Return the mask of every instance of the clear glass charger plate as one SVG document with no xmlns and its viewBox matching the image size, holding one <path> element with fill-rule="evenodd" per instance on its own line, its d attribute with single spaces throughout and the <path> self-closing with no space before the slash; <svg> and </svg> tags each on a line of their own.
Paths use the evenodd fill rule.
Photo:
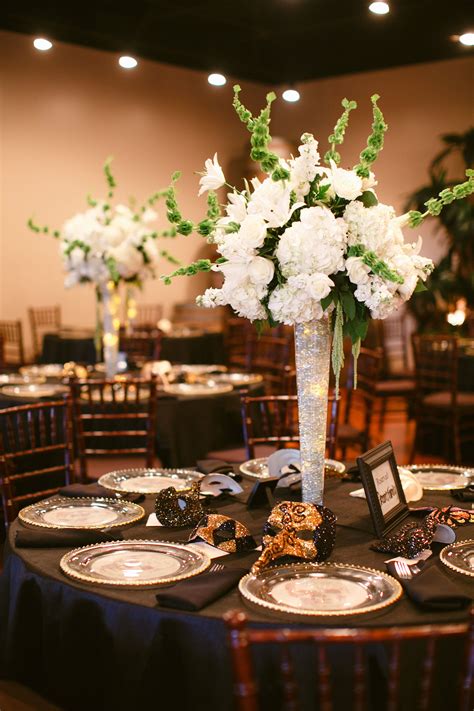
<svg viewBox="0 0 474 711">
<path fill-rule="evenodd" d="M 268 457 L 263 457 L 261 458 L 251 459 L 241 464 L 239 468 L 241 473 L 248 478 L 258 480 L 264 479 L 269 477 L 268 466 Z M 346 469 L 345 465 L 341 462 L 330 459 L 325 459 L 325 471 L 328 473 L 334 473 L 341 475 L 345 473 Z"/>
<path fill-rule="evenodd" d="M 87 498 L 53 497 L 26 507 L 19 512 L 19 519 L 26 524 L 51 529 L 99 529 L 125 526 L 144 518 L 145 512 L 142 507 L 134 503 L 102 498 Z"/>
<path fill-rule="evenodd" d="M 43 384 L 47 379 L 43 376 L 30 376 L 24 375 L 17 373 L 10 373 L 6 374 L 0 374 L 0 387 L 12 385 L 37 384 Z"/>
<path fill-rule="evenodd" d="M 214 383 L 221 384 L 229 384 L 235 387 L 242 387 L 259 384 L 263 381 L 263 376 L 259 374 L 246 373 L 240 372 L 230 372 L 228 373 L 217 374 L 207 378 L 203 381 L 208 383 L 211 379 Z"/>
<path fill-rule="evenodd" d="M 240 580 L 239 589 L 245 601 L 250 605 L 269 612 L 292 617 L 345 616 L 373 612 L 389 606 L 398 600 L 403 592 L 399 582 L 385 573 L 372 569 L 349 564 L 329 563 L 318 564 L 301 563 L 299 564 L 268 568 L 254 575 L 250 573 Z"/>
<path fill-rule="evenodd" d="M 465 467 L 437 464 L 425 464 L 423 465 L 404 465 L 404 468 L 410 471 L 417 478 L 423 489 L 438 491 L 454 489 L 462 489 L 474 482 L 474 469 Z"/>
<path fill-rule="evenodd" d="M 474 539 L 466 539 L 468 540 L 459 541 L 443 548 L 440 554 L 440 560 L 449 568 L 464 575 L 474 577 Z"/>
<path fill-rule="evenodd" d="M 46 383 L 44 384 L 30 384 L 10 385 L 2 387 L 2 394 L 14 397 L 30 399 L 59 396 L 67 392 L 68 388 L 58 385 L 51 385 Z"/>
<path fill-rule="evenodd" d="M 61 570 L 68 576 L 80 581 L 97 585 L 129 587 L 145 587 L 176 582 L 199 574 L 209 568 L 210 560 L 205 554 L 181 544 L 147 540 L 130 540 L 96 544 L 72 550 L 63 556 L 60 562 Z"/>
<path fill-rule="evenodd" d="M 54 363 L 52 364 L 44 364 L 36 365 L 24 366 L 19 369 L 21 374 L 30 377 L 36 377 L 41 376 L 47 378 L 60 378 L 63 374 L 64 364 Z"/>
<path fill-rule="evenodd" d="M 221 395 L 232 392 L 233 388 L 232 384 L 217 384 L 209 380 L 205 383 L 175 383 L 164 385 L 164 391 L 170 394 L 182 397 L 196 397 Z"/>
<path fill-rule="evenodd" d="M 101 476 L 98 481 L 99 485 L 117 492 L 122 492 L 142 494 L 157 494 L 163 489 L 172 486 L 179 490 L 189 488 L 191 484 L 202 478 L 203 474 L 195 471 L 186 469 L 146 468 L 135 468 L 133 469 L 117 470 Z"/>
</svg>

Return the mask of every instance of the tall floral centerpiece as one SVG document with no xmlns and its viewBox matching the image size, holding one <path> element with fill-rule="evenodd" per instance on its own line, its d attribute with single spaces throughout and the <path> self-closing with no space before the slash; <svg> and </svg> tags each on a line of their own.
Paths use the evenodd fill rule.
<svg viewBox="0 0 474 711">
<path fill-rule="evenodd" d="M 212 270 L 220 271 L 224 277 L 222 288 L 210 288 L 196 300 L 204 307 L 230 305 L 237 314 L 256 322 L 257 326 L 282 324 L 295 325 L 295 336 L 302 475 L 302 497 L 305 502 L 322 503 L 329 371 L 332 333 L 332 364 L 336 378 L 336 392 L 343 360 L 343 337 L 350 336 L 355 360 L 371 318 L 385 318 L 408 300 L 416 289 L 420 289 L 433 268 L 432 261 L 420 256 L 421 238 L 413 243 L 405 243 L 402 229 L 407 226 L 417 227 L 428 214 L 438 214 L 443 205 L 474 191 L 474 171 L 467 171 L 467 181 L 428 201 L 425 212 L 412 212 L 398 217 L 392 206 L 379 202 L 376 189 L 377 183 L 372 166 L 382 148 L 387 127 L 375 94 L 372 98 L 373 118 L 372 130 L 358 162 L 351 170 L 342 168 L 338 148 L 343 142 L 351 111 L 357 107 L 354 101 L 342 100 L 343 112 L 329 138 L 329 147 L 321 164 L 318 142 L 310 132 L 303 134 L 297 156 L 284 161 L 269 150 L 270 109 L 275 96 L 272 92 L 267 97 L 267 106 L 255 117 L 239 100 L 240 86 L 234 86 L 234 108 L 251 135 L 251 158 L 259 163 L 266 179 L 255 178 L 241 190 L 232 187 L 222 213 L 214 190 L 227 184 L 216 155 L 207 161 L 200 182 L 200 193 L 208 192 L 208 216 L 194 227 L 215 245 L 219 256 L 214 263 L 204 258 L 163 278 L 167 284 L 176 276 Z M 168 218 L 176 226 L 183 222 L 175 197 L 176 174 L 167 194 Z"/>
<path fill-rule="evenodd" d="M 141 206 L 112 203 L 117 185 L 108 160 L 103 167 L 108 189 L 106 198 L 98 199 L 87 196 L 88 208 L 67 220 L 60 231 L 38 226 L 31 218 L 27 225 L 37 233 L 51 233 L 59 242 L 60 253 L 65 271 L 65 287 L 71 287 L 77 284 L 91 283 L 95 286 L 97 301 L 96 349 L 99 355 L 102 345 L 107 377 L 113 377 L 117 371 L 121 299 L 119 287 L 123 283 L 127 288 L 140 287 L 146 279 L 153 277 L 161 257 L 177 265 L 176 260 L 165 250 L 160 250 L 157 245 L 159 234 L 153 226 L 157 219 L 157 214 L 153 207 L 162 194 L 156 192 Z"/>
</svg>

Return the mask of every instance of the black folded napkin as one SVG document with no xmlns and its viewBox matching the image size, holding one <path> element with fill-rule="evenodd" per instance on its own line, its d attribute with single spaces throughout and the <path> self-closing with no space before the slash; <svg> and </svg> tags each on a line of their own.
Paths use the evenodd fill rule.
<svg viewBox="0 0 474 711">
<path fill-rule="evenodd" d="M 98 530 L 86 530 L 66 529 L 56 530 L 32 529 L 22 528 L 17 531 L 15 542 L 16 546 L 21 548 L 24 547 L 45 548 L 50 547 L 77 547 L 97 543 L 107 542 L 117 540 L 124 540 L 122 535 L 119 531 L 108 533 Z"/>
<path fill-rule="evenodd" d="M 198 471 L 204 474 L 221 473 L 233 477 L 236 481 L 240 481 L 242 477 L 238 472 L 238 465 L 227 462 L 217 459 L 206 459 L 202 460 L 197 460 L 196 467 Z"/>
<path fill-rule="evenodd" d="M 111 490 L 96 483 L 86 484 L 75 483 L 61 488 L 58 493 L 61 496 L 73 498 L 80 498 L 84 497 L 89 498 L 95 498 L 124 499 L 133 502 L 138 502 L 145 497 L 141 494 L 136 494 L 124 492 L 123 494 L 118 494 Z"/>
<path fill-rule="evenodd" d="M 427 609 L 445 611 L 462 609 L 468 607 L 472 601 L 470 597 L 461 592 L 457 586 L 438 566 L 436 561 L 419 564 L 423 566 L 420 572 L 410 579 L 402 579 L 397 576 L 394 562 L 387 563 L 387 567 L 391 575 L 399 580 L 408 596 L 418 605 Z"/>
<path fill-rule="evenodd" d="M 216 572 L 206 572 L 166 588 L 156 594 L 156 599 L 161 606 L 190 611 L 198 611 L 205 607 L 228 592 L 237 585 L 241 577 L 249 571 L 241 568 L 227 568 L 222 571 Z"/>
<path fill-rule="evenodd" d="M 450 492 L 452 496 L 461 501 L 474 501 L 474 484 L 470 484 L 470 485 L 463 489 L 453 490 Z"/>
</svg>

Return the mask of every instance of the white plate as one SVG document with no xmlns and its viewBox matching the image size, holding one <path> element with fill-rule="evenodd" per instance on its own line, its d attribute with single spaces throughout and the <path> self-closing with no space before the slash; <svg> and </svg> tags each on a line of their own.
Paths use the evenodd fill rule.
<svg viewBox="0 0 474 711">
<path fill-rule="evenodd" d="M 175 396 L 186 397 L 203 397 L 220 395 L 232 392 L 233 386 L 229 384 L 225 385 L 209 384 L 214 381 L 209 380 L 205 383 L 178 383 L 168 384 L 164 386 L 164 391 Z"/>
<path fill-rule="evenodd" d="M 258 480 L 269 478 L 268 463 L 268 457 L 263 457 L 261 458 L 251 459 L 241 464 L 239 468 L 241 473 L 246 477 L 251 479 Z M 330 459 L 325 459 L 325 470 L 341 475 L 346 471 L 345 465 L 341 462 Z"/>
<path fill-rule="evenodd" d="M 57 397 L 67 392 L 67 388 L 59 385 L 39 384 L 24 384 L 26 385 L 8 386 L 2 387 L 2 394 L 3 394 L 13 397 L 29 399 L 33 399 Z"/>
<path fill-rule="evenodd" d="M 462 489 L 474 482 L 474 469 L 465 467 L 438 464 L 427 464 L 425 465 L 408 465 L 403 467 L 414 475 L 424 490 L 428 490 L 439 491 L 455 489 Z"/>
<path fill-rule="evenodd" d="M 155 495 L 163 489 L 172 486 L 179 490 L 186 489 L 190 487 L 192 483 L 201 479 L 204 475 L 193 470 L 181 469 L 176 469 L 156 468 L 152 469 L 140 468 L 119 470 L 108 473 L 100 477 L 98 482 L 101 486 L 118 492 L 122 492 Z"/>
</svg>

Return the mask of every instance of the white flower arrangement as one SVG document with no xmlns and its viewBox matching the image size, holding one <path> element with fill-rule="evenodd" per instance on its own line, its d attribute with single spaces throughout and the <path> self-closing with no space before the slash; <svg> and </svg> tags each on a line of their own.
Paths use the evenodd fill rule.
<svg viewBox="0 0 474 711">
<path fill-rule="evenodd" d="M 303 323 L 333 313 L 333 367 L 338 378 L 343 356 L 342 343 L 344 334 L 351 337 L 356 358 L 370 318 L 385 318 L 407 301 L 416 289 L 420 289 L 433 268 L 431 260 L 420 257 L 421 238 L 414 244 L 404 242 L 402 227 L 417 227 L 427 215 L 437 215 L 445 204 L 474 192 L 474 171 L 468 170 L 465 182 L 441 193 L 438 198 L 427 201 L 425 213 L 413 212 L 397 217 L 394 208 L 379 202 L 375 189 L 377 182 L 371 167 L 383 146 L 386 125 L 375 94 L 372 98 L 373 116 L 372 130 L 358 164 L 348 171 L 340 166 L 341 157 L 335 148 L 343 142 L 351 111 L 357 107 L 355 102 L 343 99 L 344 110 L 329 138 L 330 148 L 324 156 L 325 165 L 321 165 L 317 140 L 309 133 L 303 134 L 297 157 L 284 161 L 269 150 L 270 107 L 276 95 L 268 94 L 266 107 L 255 118 L 239 100 L 240 87 L 235 86 L 234 106 L 239 117 L 251 133 L 251 158 L 259 163 L 267 177 L 262 181 L 255 178 L 242 190 L 232 189 L 222 213 L 214 191 L 227 184 L 216 154 L 201 177 L 199 195 L 208 190 L 208 216 L 197 225 L 183 219 L 177 205 L 174 186 L 179 174 L 175 174 L 167 195 L 168 217 L 173 226 L 173 233 L 188 234 L 194 229 L 214 244 L 220 256 L 215 263 L 202 259 L 163 278 L 168 285 L 174 276 L 213 270 L 223 273 L 224 283 L 220 289 L 209 289 L 197 299 L 198 304 L 207 307 L 230 305 L 237 314 L 263 325 Z"/>
<path fill-rule="evenodd" d="M 153 205 L 164 193 L 156 193 L 148 199 L 144 205 L 137 209 L 123 204 L 112 204 L 116 182 L 110 168 L 110 160 L 105 162 L 104 171 L 108 186 L 107 199 L 96 200 L 88 196 L 88 209 L 66 220 L 61 231 L 53 230 L 52 235 L 59 240 L 59 248 L 66 274 L 65 287 L 71 287 L 79 283 L 93 282 L 99 288 L 111 281 L 117 286 L 121 281 L 140 286 L 144 280 L 154 276 L 160 258 L 164 257 L 174 264 L 179 264 L 168 252 L 157 247 L 158 232 L 151 227 L 158 217 Z M 49 228 L 37 226 L 31 218 L 27 224 L 36 233 L 50 233 Z"/>
</svg>

